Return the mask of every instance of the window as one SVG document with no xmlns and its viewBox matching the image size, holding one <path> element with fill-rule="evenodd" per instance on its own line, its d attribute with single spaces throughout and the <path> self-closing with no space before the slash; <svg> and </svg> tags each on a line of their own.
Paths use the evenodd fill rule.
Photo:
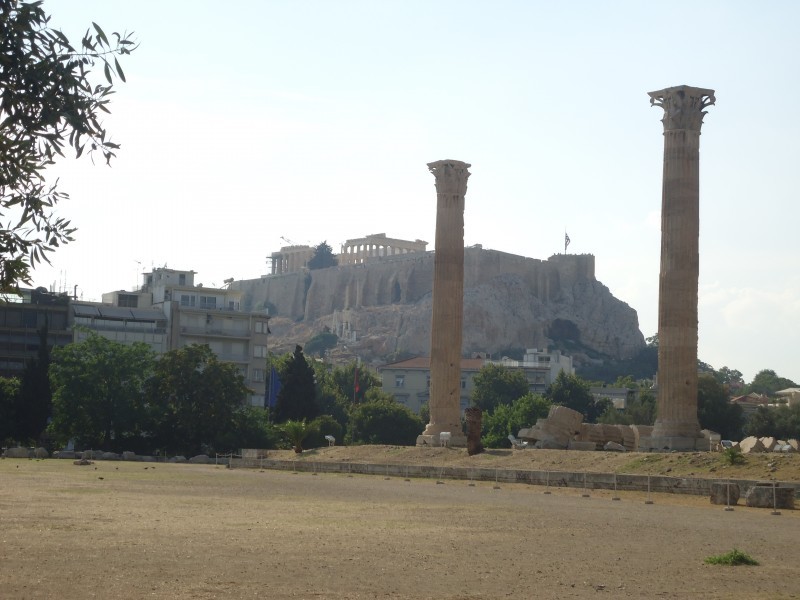
<svg viewBox="0 0 800 600">
<path fill-rule="evenodd" d="M 184 274 L 179 274 L 179 285 L 184 286 L 182 285 L 186 285 L 186 275 Z"/>
<path fill-rule="evenodd" d="M 395 380 L 395 387 L 399 388 L 403 388 L 404 386 L 404 375 L 396 375 Z"/>
<path fill-rule="evenodd" d="M 196 302 L 196 296 L 192 295 L 181 294 L 180 301 L 181 306 L 195 307 Z"/>
<path fill-rule="evenodd" d="M 255 332 L 265 334 L 270 333 L 268 326 L 268 321 L 255 321 Z"/>
<path fill-rule="evenodd" d="M 212 296 L 199 296 L 199 307 L 207 309 L 216 309 L 217 298 Z"/>
<path fill-rule="evenodd" d="M 123 307 L 138 308 L 138 296 L 131 294 L 118 294 L 118 306 Z"/>
<path fill-rule="evenodd" d="M 466 380 L 464 379 L 462 379 L 460 383 L 461 389 L 466 389 Z"/>
<path fill-rule="evenodd" d="M 22 323 L 23 327 L 28 328 L 37 328 L 37 313 L 33 310 L 24 310 Z"/>
<path fill-rule="evenodd" d="M 257 382 L 265 382 L 265 373 L 264 369 L 254 368 L 252 371 L 252 381 Z"/>
<path fill-rule="evenodd" d="M 267 358 L 267 347 L 264 345 L 253 345 L 253 356 L 257 358 Z"/>
</svg>

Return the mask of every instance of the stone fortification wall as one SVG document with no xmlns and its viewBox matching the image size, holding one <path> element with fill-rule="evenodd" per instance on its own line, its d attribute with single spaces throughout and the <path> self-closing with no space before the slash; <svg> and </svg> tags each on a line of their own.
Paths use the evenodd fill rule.
<svg viewBox="0 0 800 600">
<path fill-rule="evenodd" d="M 544 347 L 548 345 L 551 326 L 555 321 L 568 321 L 574 325 L 581 343 L 601 353 L 618 358 L 628 358 L 644 346 L 636 312 L 626 304 L 616 299 L 606 287 L 595 279 L 595 260 L 593 255 L 554 255 L 545 261 L 482 248 L 466 248 L 465 259 L 463 353 L 496 352 L 510 348 Z M 341 336 L 343 331 L 355 332 L 351 341 L 360 341 L 359 356 L 381 356 L 397 353 L 425 355 L 429 352 L 434 253 L 426 252 L 380 258 L 365 263 L 235 282 L 232 287 L 244 291 L 243 306 L 244 310 L 270 309 L 273 319 L 271 347 L 282 350 L 284 340 L 289 350 L 327 327 Z"/>
<path fill-rule="evenodd" d="M 271 315 L 282 315 L 296 319 L 304 313 L 306 290 L 306 272 L 294 272 L 285 274 L 263 277 L 259 279 L 238 281 L 231 284 L 231 289 L 243 290 L 242 309 L 246 311 L 259 311 L 269 307 Z"/>
<path fill-rule="evenodd" d="M 434 253 L 427 252 L 382 258 L 366 264 L 338 266 L 326 269 L 272 276 L 234 282 L 232 288 L 244 290 L 243 309 L 256 310 L 269 305 L 274 308 L 273 315 L 312 320 L 339 310 L 394 304 L 415 304 L 432 293 Z M 594 255 L 554 255 L 546 261 L 490 250 L 468 247 L 465 251 L 465 289 L 490 284 L 500 274 L 514 276 L 536 297 L 546 302 L 556 299 L 561 293 L 563 288 L 594 281 Z M 310 275 L 310 283 L 305 280 Z"/>
</svg>

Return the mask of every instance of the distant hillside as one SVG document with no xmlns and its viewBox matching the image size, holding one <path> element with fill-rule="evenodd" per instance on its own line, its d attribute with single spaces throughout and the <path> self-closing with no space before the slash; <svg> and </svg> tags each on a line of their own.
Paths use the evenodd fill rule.
<svg viewBox="0 0 800 600">
<path fill-rule="evenodd" d="M 494 355 L 516 353 L 525 348 L 558 347 L 572 355 L 577 365 L 598 365 L 609 359 L 621 361 L 635 357 L 645 345 L 635 310 L 613 296 L 607 287 L 595 279 L 594 255 L 555 255 L 544 261 L 481 248 L 466 248 L 465 259 L 463 354 L 488 353 Z M 339 336 L 339 344 L 332 354 L 339 357 L 358 356 L 364 361 L 378 363 L 400 357 L 429 354 L 434 253 L 428 252 L 372 259 L 364 264 L 285 274 L 234 282 L 233 287 L 244 291 L 244 310 L 269 310 L 272 315 L 270 349 L 277 352 L 287 352 L 328 328 Z"/>
</svg>

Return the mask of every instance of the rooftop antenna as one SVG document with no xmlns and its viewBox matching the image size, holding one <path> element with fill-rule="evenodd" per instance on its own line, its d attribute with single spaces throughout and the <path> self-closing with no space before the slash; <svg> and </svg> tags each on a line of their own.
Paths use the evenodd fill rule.
<svg viewBox="0 0 800 600">
<path fill-rule="evenodd" d="M 139 275 L 141 271 L 141 261 L 137 260 L 134 260 L 137 266 L 135 278 L 134 285 L 132 289 L 135 291 L 138 289 L 139 281 Z"/>
</svg>

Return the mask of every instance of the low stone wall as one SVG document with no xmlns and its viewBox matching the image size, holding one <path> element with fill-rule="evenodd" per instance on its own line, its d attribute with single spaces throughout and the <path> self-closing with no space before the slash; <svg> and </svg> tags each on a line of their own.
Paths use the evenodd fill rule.
<svg viewBox="0 0 800 600">
<path fill-rule="evenodd" d="M 231 461 L 231 467 L 257 468 L 303 472 L 377 475 L 393 477 L 463 480 L 468 481 L 486 481 L 502 483 L 518 483 L 553 487 L 599 489 L 627 491 L 645 491 L 697 495 L 711 495 L 712 483 L 722 481 L 738 485 L 740 490 L 747 490 L 758 485 L 762 486 L 766 483 L 762 481 L 739 479 L 722 480 L 714 479 L 686 478 L 650 475 L 527 470 L 412 465 L 386 465 L 355 463 L 343 463 L 262 459 L 258 461 L 235 459 Z M 796 496 L 800 490 L 800 482 L 773 482 L 780 488 L 792 488 Z"/>
</svg>

